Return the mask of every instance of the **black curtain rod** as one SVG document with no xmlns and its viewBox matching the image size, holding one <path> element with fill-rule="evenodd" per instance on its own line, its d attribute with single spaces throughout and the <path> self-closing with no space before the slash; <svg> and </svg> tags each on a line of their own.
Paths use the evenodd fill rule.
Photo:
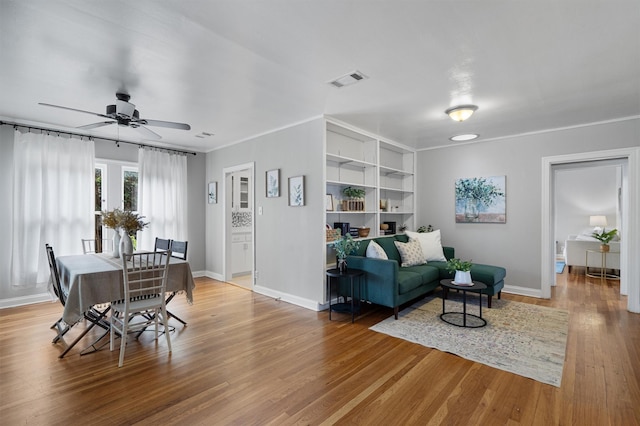
<svg viewBox="0 0 640 426">
<path fill-rule="evenodd" d="M 183 154 L 188 154 L 197 155 L 197 152 L 184 151 L 170 148 L 160 147 L 142 143 L 131 142 L 122 140 L 99 136 L 95 136 L 54 129 L 9 122 L 0 121 L 0 125 L 7 125 L 12 126 L 15 128 L 22 127 L 31 130 L 31 129 L 74 136 L 78 136 L 82 138 L 86 137 L 90 140 L 98 139 L 102 140 L 115 142 L 116 144 L 123 143 L 134 145 L 138 145 L 140 147 L 147 147 L 167 151 Z"/>
</svg>

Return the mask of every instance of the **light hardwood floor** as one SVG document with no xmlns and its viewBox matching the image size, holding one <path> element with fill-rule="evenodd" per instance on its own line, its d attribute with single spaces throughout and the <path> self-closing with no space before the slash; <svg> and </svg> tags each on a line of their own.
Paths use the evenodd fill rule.
<svg viewBox="0 0 640 426">
<path fill-rule="evenodd" d="M 60 316 L 61 308 L 56 302 L 0 310 L 0 421 L 1 425 L 106 424 L 197 424 L 276 425 L 305 424 L 422 425 L 429 424 L 462 425 L 636 425 L 640 424 L 640 315 L 626 312 L 626 297 L 620 297 L 617 282 L 601 285 L 597 280 L 585 279 L 578 268 L 570 275 L 564 271 L 550 301 L 504 294 L 506 299 L 570 310 L 570 324 L 562 386 L 558 388 L 371 331 L 367 328 L 392 314 L 387 308 L 371 308 L 352 325 L 346 315 L 329 322 L 327 313 L 310 311 L 210 279 L 197 279 L 193 307 L 180 295 L 171 304 L 171 310 L 190 324 L 172 333 L 173 354 L 168 355 L 163 339 L 156 345 L 150 332 L 128 344 L 124 367 L 118 369 L 118 353 L 107 348 L 81 357 L 75 347 L 63 360 L 57 358 L 64 345 L 50 343 L 55 333 L 48 327 Z M 71 334 L 78 333 L 84 324 L 78 324 Z"/>
</svg>

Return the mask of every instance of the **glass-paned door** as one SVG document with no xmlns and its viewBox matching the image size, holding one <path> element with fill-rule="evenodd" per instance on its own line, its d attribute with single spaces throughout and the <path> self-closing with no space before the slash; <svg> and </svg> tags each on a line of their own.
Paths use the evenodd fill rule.
<svg viewBox="0 0 640 426">
<path fill-rule="evenodd" d="M 103 252 L 102 242 L 105 237 L 104 236 L 102 222 L 102 210 L 104 209 L 104 205 L 106 201 L 106 184 L 107 180 L 106 177 L 107 167 L 103 164 L 96 164 L 95 169 L 95 194 L 94 217 L 95 215 L 94 225 L 96 245 L 95 249 L 97 253 Z"/>
</svg>

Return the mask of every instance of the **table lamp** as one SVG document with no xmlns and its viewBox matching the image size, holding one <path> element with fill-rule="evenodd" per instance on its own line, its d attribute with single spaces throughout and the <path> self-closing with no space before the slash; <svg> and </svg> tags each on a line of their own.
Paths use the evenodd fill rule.
<svg viewBox="0 0 640 426">
<path fill-rule="evenodd" d="M 602 215 L 591 215 L 589 221 L 589 225 L 595 227 L 602 228 L 607 226 L 607 221 L 606 216 Z"/>
</svg>

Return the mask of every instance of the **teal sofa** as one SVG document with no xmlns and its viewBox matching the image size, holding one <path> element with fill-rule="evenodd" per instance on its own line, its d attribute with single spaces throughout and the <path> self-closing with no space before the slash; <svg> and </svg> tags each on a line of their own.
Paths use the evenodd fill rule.
<svg viewBox="0 0 640 426">
<path fill-rule="evenodd" d="M 408 237 L 403 234 L 392 236 L 373 238 L 383 248 L 389 259 L 385 260 L 366 257 L 366 250 L 371 240 L 363 240 L 357 250 L 346 258 L 348 267 L 362 270 L 366 272 L 366 277 L 360 298 L 371 303 L 393 308 L 397 320 L 400 306 L 408 302 L 423 296 L 437 288 L 440 284 L 440 279 L 453 278 L 453 274 L 447 271 L 445 261 L 430 261 L 426 264 L 408 267 L 401 267 L 400 255 L 393 241 L 408 242 Z M 495 266 L 479 264 L 473 264 L 471 271 L 472 278 L 487 285 L 487 289 L 481 292 L 487 295 L 487 306 L 491 309 L 491 297 L 496 295 L 500 298 L 506 274 L 505 268 Z M 444 256 L 448 259 L 455 257 L 455 251 L 453 247 L 443 247 Z"/>
</svg>

